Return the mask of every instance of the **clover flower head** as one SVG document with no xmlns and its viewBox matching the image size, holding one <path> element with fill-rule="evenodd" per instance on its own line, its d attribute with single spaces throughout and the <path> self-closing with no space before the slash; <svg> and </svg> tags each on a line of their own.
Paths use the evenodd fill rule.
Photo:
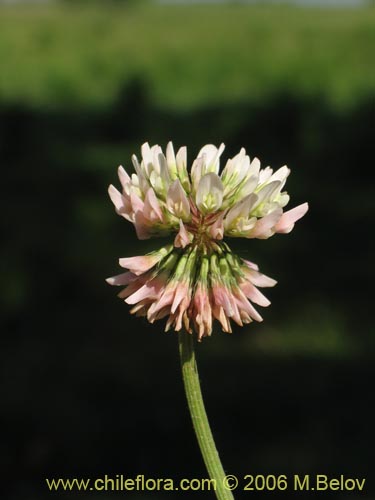
<svg viewBox="0 0 375 500">
<path fill-rule="evenodd" d="M 176 154 L 170 141 L 164 153 L 158 144 L 151 147 L 146 143 L 141 147 L 142 158 L 132 157 L 135 172 L 131 176 L 120 166 L 118 172 L 122 188 L 121 193 L 111 184 L 109 194 L 118 214 L 134 224 L 139 240 L 172 234 L 174 241 L 149 255 L 120 259 L 120 265 L 129 271 L 107 280 L 110 284 L 126 286 L 119 296 L 133 306 L 131 312 L 146 317 L 150 322 L 167 317 L 166 329 L 196 331 L 199 339 L 211 335 L 214 320 L 218 321 L 224 331 L 231 332 L 231 320 L 240 325 L 263 320 L 251 303 L 266 307 L 270 303 L 256 287 L 274 286 L 276 282 L 260 273 L 256 265 L 235 255 L 223 240 L 225 236 L 266 239 L 277 233 L 289 233 L 296 223 L 308 210 L 307 202 L 287 212 L 283 210 L 289 200 L 289 195 L 283 190 L 290 171 L 285 165 L 274 172 L 269 166 L 263 170 L 257 157 L 251 160 L 244 149 L 228 161 L 220 173 L 220 158 L 224 150 L 223 144 L 218 148 L 212 145 L 204 145 L 188 172 L 186 147 L 180 148 Z"/>
</svg>

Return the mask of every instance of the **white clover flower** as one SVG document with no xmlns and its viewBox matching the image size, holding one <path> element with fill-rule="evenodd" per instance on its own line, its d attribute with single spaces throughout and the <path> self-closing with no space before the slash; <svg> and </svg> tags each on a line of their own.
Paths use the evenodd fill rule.
<svg viewBox="0 0 375 500">
<path fill-rule="evenodd" d="M 118 191 L 112 184 L 109 188 L 109 194 L 118 214 L 134 224 L 139 239 L 174 234 L 174 243 L 147 256 L 121 259 L 119 264 L 130 271 L 108 281 L 112 284 L 128 286 L 120 295 L 127 303 L 135 305 L 131 312 L 146 316 L 151 322 L 168 315 L 167 329 L 174 325 L 175 330 L 181 330 L 183 323 L 189 332 L 193 327 L 198 333 L 199 339 L 211 334 L 213 318 L 220 322 L 224 331 L 231 331 L 229 318 L 241 325 L 261 318 L 250 302 L 263 306 L 270 304 L 255 286 L 272 286 L 277 282 L 260 274 L 256 266 L 234 255 L 223 241 L 223 236 L 266 239 L 277 233 L 290 233 L 295 223 L 308 211 L 308 204 L 304 203 L 288 211 L 283 210 L 289 201 L 289 195 L 283 189 L 290 171 L 285 165 L 274 172 L 269 166 L 262 170 L 258 158 L 250 159 L 244 148 L 228 161 L 220 173 L 220 158 L 224 150 L 223 144 L 218 148 L 212 145 L 203 146 L 192 164 L 190 176 L 187 169 L 187 147 L 180 148 L 176 155 L 171 141 L 167 146 L 165 155 L 158 145 L 150 146 L 146 143 L 141 147 L 142 158 L 140 163 L 136 156 L 132 157 L 135 172 L 130 177 L 122 167 L 117 169 L 123 192 Z"/>
<path fill-rule="evenodd" d="M 285 165 L 275 172 L 269 167 L 260 170 L 260 162 L 256 157 L 251 161 L 243 148 L 236 156 L 228 160 L 220 175 L 220 157 L 225 148 L 223 144 L 218 148 L 212 145 L 207 145 L 202 148 L 192 165 L 190 177 L 187 170 L 186 147 L 180 148 L 176 156 L 171 142 L 167 145 L 166 156 L 158 145 L 150 147 L 146 142 L 141 148 L 142 156 L 140 163 L 135 155 L 132 159 L 136 173 L 130 177 L 121 166 L 118 171 L 122 189 L 122 194 L 112 184 L 109 189 L 109 193 L 118 213 L 134 224 L 139 238 L 143 239 L 186 230 L 194 235 L 197 225 L 195 218 L 200 216 L 200 224 L 204 224 L 209 235 L 211 226 L 219 221 L 223 236 L 266 239 L 276 233 L 286 233 L 292 230 L 295 222 L 305 214 L 308 208 L 307 202 L 284 214 L 283 209 L 289 201 L 289 195 L 283 189 L 290 171 Z"/>
</svg>

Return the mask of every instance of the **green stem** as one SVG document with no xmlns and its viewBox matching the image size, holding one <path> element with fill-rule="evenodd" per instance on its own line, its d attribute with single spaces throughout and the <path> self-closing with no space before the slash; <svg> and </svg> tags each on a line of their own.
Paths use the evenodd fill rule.
<svg viewBox="0 0 375 500">
<path fill-rule="evenodd" d="M 230 490 L 226 489 L 224 485 L 226 476 L 221 463 L 209 424 L 203 401 L 200 385 L 194 350 L 194 336 L 184 331 L 179 333 L 179 347 L 181 364 L 186 396 L 195 432 L 206 467 L 210 478 L 214 480 L 216 497 L 220 500 L 235 500 Z"/>
</svg>

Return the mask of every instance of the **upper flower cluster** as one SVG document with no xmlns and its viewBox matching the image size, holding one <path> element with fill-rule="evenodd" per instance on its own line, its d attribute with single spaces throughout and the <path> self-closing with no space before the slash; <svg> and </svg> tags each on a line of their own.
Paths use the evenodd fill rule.
<svg viewBox="0 0 375 500">
<path fill-rule="evenodd" d="M 140 162 L 134 154 L 132 158 L 135 171 L 131 176 L 120 166 L 118 172 L 122 188 L 121 194 L 112 184 L 109 188 L 109 194 L 118 214 L 124 217 L 135 225 L 137 236 L 141 239 L 164 235 L 173 232 L 177 233 L 173 245 L 182 248 L 194 242 L 199 246 L 209 247 L 212 241 L 221 240 L 224 236 L 266 239 L 276 233 L 288 233 L 293 229 L 294 223 L 306 213 L 308 207 L 307 202 L 287 212 L 282 211 L 289 201 L 289 195 L 283 189 L 290 171 L 285 165 L 274 172 L 269 166 L 262 170 L 259 158 L 250 159 L 243 147 L 235 157 L 229 159 L 220 173 L 220 157 L 224 149 L 223 144 L 218 148 L 213 145 L 205 145 L 198 154 L 191 167 L 190 176 L 187 167 L 187 154 L 186 147 L 181 147 L 176 155 L 171 141 L 167 146 L 165 155 L 159 145 L 149 146 L 148 142 L 141 147 L 142 158 Z"/>
</svg>

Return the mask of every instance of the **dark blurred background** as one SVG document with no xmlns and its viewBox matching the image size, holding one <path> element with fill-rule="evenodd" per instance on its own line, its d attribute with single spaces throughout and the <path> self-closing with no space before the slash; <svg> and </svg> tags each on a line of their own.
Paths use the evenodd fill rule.
<svg viewBox="0 0 375 500">
<path fill-rule="evenodd" d="M 263 272 L 279 280 L 277 287 L 266 292 L 273 305 L 262 312 L 265 320 L 227 335 L 218 329 L 196 349 L 207 409 L 226 471 L 233 474 L 323 474 L 367 479 L 363 494 L 335 492 L 335 498 L 375 498 L 374 467 L 374 329 L 373 325 L 374 181 L 375 9 L 369 5 L 356 8 L 321 8 L 263 4 L 173 5 L 120 1 L 116 2 L 0 3 L 0 145 L 2 221 L 1 272 L 2 331 L 1 342 L 1 483 L 5 500 L 42 500 L 51 496 L 44 478 L 101 477 L 111 475 L 186 478 L 207 477 L 192 430 L 180 377 L 176 335 L 163 333 L 162 324 L 151 325 L 134 318 L 103 279 L 119 272 L 118 257 L 142 254 L 156 247 L 161 241 L 137 242 L 133 227 L 115 214 L 106 192 L 109 182 L 118 184 L 116 168 L 121 163 L 131 172 L 130 155 L 139 152 L 142 142 L 187 145 L 190 162 L 205 143 L 226 143 L 225 160 L 244 146 L 250 155 L 276 168 L 286 164 L 293 170 L 287 184 L 292 207 L 308 200 L 310 211 L 289 236 L 278 235 L 267 241 L 232 241 L 232 248 L 259 264 Z M 210 493 L 127 493 L 127 498 L 173 499 L 195 497 L 214 498 Z M 59 493 L 54 498 L 109 499 L 117 494 Z M 313 496 L 286 491 L 283 498 Z M 275 494 L 253 494 L 254 499 Z M 238 490 L 236 498 L 248 497 Z"/>
</svg>

